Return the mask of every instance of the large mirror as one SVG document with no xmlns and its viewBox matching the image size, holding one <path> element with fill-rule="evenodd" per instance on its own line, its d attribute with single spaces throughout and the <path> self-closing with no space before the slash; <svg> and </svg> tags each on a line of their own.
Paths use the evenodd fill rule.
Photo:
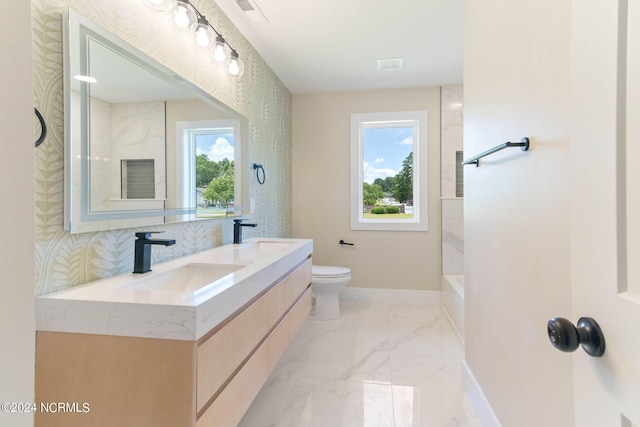
<svg viewBox="0 0 640 427">
<path fill-rule="evenodd" d="M 200 89 L 75 11 L 70 8 L 65 27 L 65 227 L 72 233 L 86 232 L 207 218 L 226 217 L 243 213 L 247 193 L 246 162 L 247 119 Z"/>
</svg>

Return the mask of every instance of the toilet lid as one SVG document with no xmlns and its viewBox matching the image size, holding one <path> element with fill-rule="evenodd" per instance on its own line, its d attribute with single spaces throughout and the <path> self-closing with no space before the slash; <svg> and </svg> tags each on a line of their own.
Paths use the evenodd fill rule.
<svg viewBox="0 0 640 427">
<path fill-rule="evenodd" d="M 318 277 L 335 278 L 344 277 L 350 275 L 351 271 L 349 268 L 340 267 L 332 266 L 324 266 L 312 265 L 312 277 Z"/>
</svg>

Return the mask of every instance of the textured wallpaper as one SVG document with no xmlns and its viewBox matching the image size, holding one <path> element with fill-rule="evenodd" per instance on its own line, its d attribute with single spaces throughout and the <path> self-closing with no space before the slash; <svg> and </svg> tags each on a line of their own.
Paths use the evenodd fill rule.
<svg viewBox="0 0 640 427">
<path fill-rule="evenodd" d="M 35 171 L 36 251 L 36 296 L 132 270 L 135 229 L 128 229 L 71 235 L 63 228 L 64 183 L 63 92 L 62 19 L 64 11 L 70 6 L 211 94 L 232 108 L 249 118 L 249 162 L 264 164 L 267 176 L 265 185 L 258 185 L 254 176 L 250 181 L 250 193 L 255 213 L 245 216 L 260 225 L 250 231 L 252 236 L 286 237 L 291 235 L 291 94 L 212 0 L 192 0 L 195 5 L 238 51 L 245 65 L 244 77 L 234 81 L 207 56 L 198 51 L 186 37 L 171 28 L 164 16 L 145 7 L 142 0 L 32 0 L 34 103 L 45 117 L 49 130 L 46 141 L 36 149 Z M 176 246 L 153 248 L 153 263 L 200 251 L 232 241 L 232 222 L 228 220 L 205 220 L 143 228 L 166 231 L 163 237 L 176 239 Z"/>
</svg>

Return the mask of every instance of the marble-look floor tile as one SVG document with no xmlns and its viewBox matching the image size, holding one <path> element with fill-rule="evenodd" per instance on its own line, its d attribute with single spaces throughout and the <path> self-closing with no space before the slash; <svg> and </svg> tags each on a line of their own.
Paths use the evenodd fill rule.
<svg viewBox="0 0 640 427">
<path fill-rule="evenodd" d="M 318 321 L 311 317 L 307 319 L 265 384 L 240 424 L 244 427 L 342 427 L 399 427 L 462 426 L 479 427 L 480 423 L 463 389 L 461 375 L 461 362 L 464 352 L 454 330 L 439 306 L 424 304 L 387 304 L 375 302 L 342 301 L 342 318 L 329 321 Z"/>
<path fill-rule="evenodd" d="M 303 371 L 306 376 L 318 378 L 341 380 L 359 380 L 390 381 L 389 357 L 390 359 L 387 326 L 381 321 L 370 321 L 355 319 L 348 322 L 338 322 L 334 321 L 324 322 L 312 320 L 308 320 L 305 326 L 294 340 L 282 359 L 282 364 L 289 365 L 289 369 Z"/>
</svg>

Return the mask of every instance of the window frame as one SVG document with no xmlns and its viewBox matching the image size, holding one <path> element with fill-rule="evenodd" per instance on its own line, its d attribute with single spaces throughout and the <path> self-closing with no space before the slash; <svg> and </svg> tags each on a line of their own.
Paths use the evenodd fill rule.
<svg viewBox="0 0 640 427">
<path fill-rule="evenodd" d="M 176 138 L 179 142 L 176 147 L 177 165 L 177 177 L 182 176 L 182 180 L 178 178 L 176 184 L 176 190 L 177 198 L 183 206 L 192 206 L 196 207 L 194 212 L 183 216 L 183 220 L 206 219 L 212 219 L 198 216 L 197 207 L 196 184 L 196 135 L 216 135 L 219 129 L 233 129 L 234 137 L 234 209 L 229 216 L 239 216 L 243 214 L 241 208 L 236 207 L 236 201 L 244 201 L 244 160 L 241 143 L 242 134 L 240 122 L 234 119 L 212 119 L 214 120 L 190 121 L 176 121 Z"/>
<path fill-rule="evenodd" d="M 351 230 L 411 231 L 428 231 L 428 111 L 405 111 L 399 112 L 351 113 L 351 160 L 350 164 L 351 180 Z M 363 128 L 384 127 L 385 123 L 391 127 L 414 127 L 413 150 L 413 211 L 414 215 L 413 219 L 364 218 L 363 213 Z"/>
</svg>

